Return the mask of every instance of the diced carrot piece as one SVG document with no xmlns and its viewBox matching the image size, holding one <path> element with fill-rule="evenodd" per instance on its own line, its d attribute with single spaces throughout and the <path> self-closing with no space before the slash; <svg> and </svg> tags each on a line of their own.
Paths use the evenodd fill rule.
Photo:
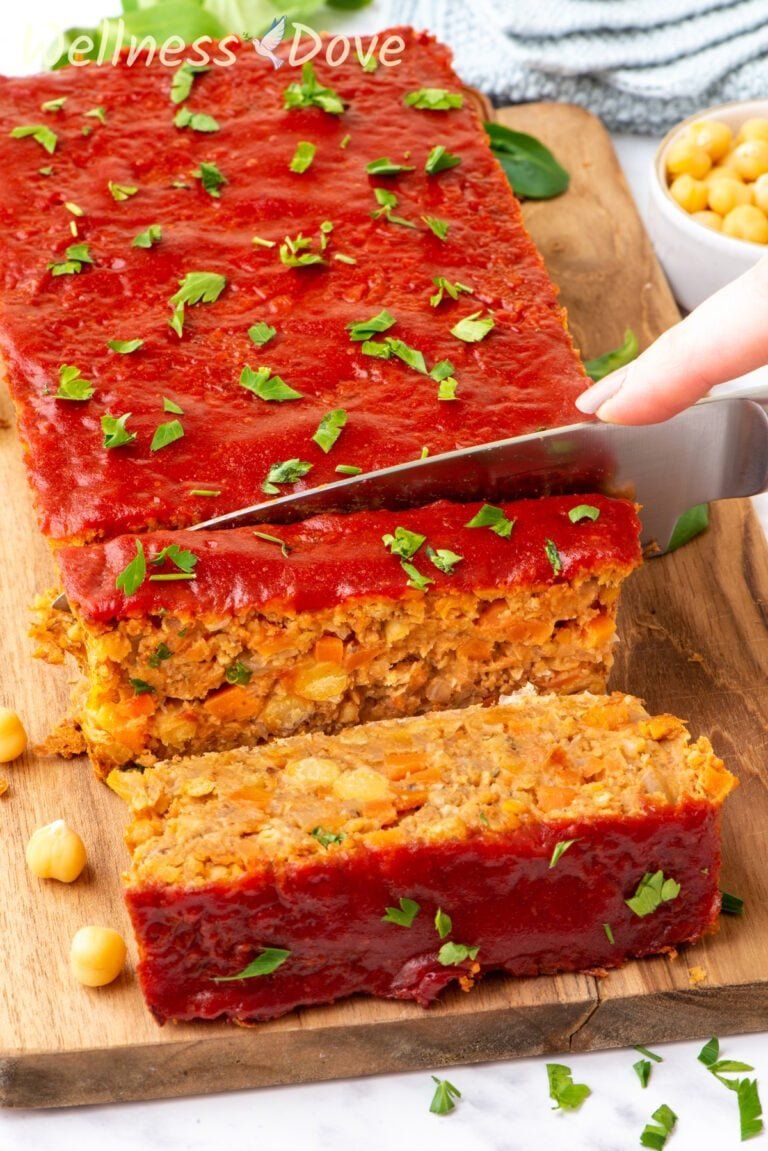
<svg viewBox="0 0 768 1151">
<path fill-rule="evenodd" d="M 504 637 L 507 641 L 533 643 L 543 643 L 549 640 L 552 630 L 552 624 L 546 620 L 517 620 L 511 619 L 503 628 Z"/>
<path fill-rule="evenodd" d="M 129 720 L 145 716 L 151 716 L 156 710 L 156 705 L 153 698 L 152 693 L 147 692 L 125 700 L 115 706 L 115 713 Z"/>
<path fill-rule="evenodd" d="M 395 805 L 398 812 L 415 809 L 424 805 L 428 799 L 428 792 L 424 789 L 414 789 L 401 792 L 395 797 Z"/>
<path fill-rule="evenodd" d="M 295 641 L 286 635 L 278 634 L 264 641 L 255 646 L 260 655 L 266 656 L 270 655 L 277 654 L 294 646 Z"/>
<path fill-rule="evenodd" d="M 419 770 L 424 765 L 424 754 L 420 752 L 403 752 L 389 754 L 385 760 L 385 771 L 388 777 L 393 781 L 402 779 L 411 772 Z"/>
<path fill-rule="evenodd" d="M 600 613 L 586 626 L 584 638 L 586 645 L 591 648 L 603 647 L 610 642 L 615 632 L 615 622 L 611 615 Z"/>
<path fill-rule="evenodd" d="M 341 664 L 344 659 L 344 645 L 342 640 L 338 636 L 324 635 L 315 643 L 314 652 L 315 659 L 319 662 L 327 662 Z"/>
<path fill-rule="evenodd" d="M 345 654 L 344 663 L 345 667 L 349 670 L 355 670 L 356 668 L 364 666 L 371 662 L 381 649 L 377 648 L 360 648 L 354 651 L 349 651 Z"/>
<path fill-rule="evenodd" d="M 472 638 L 458 647 L 458 654 L 467 659 L 486 660 L 490 658 L 492 651 L 492 645 L 489 641 L 478 638 Z"/>
<path fill-rule="evenodd" d="M 573 802 L 577 794 L 575 788 L 542 785 L 537 788 L 538 803 L 542 810 L 546 812 L 567 807 Z"/>
<path fill-rule="evenodd" d="M 668 714 L 651 717 L 639 724 L 640 731 L 644 735 L 654 740 L 661 741 L 680 735 L 684 730 L 682 722 L 674 716 Z"/>
<path fill-rule="evenodd" d="M 262 702 L 242 685 L 230 685 L 208 696 L 203 705 L 206 711 L 216 718 L 224 722 L 233 721 L 244 721 L 254 717 L 262 710 Z"/>
<path fill-rule="evenodd" d="M 227 798 L 238 802 L 247 802 L 255 805 L 260 808 L 265 809 L 268 805 L 273 793 L 271 790 L 255 785 L 246 785 L 233 792 L 227 794 Z"/>
</svg>

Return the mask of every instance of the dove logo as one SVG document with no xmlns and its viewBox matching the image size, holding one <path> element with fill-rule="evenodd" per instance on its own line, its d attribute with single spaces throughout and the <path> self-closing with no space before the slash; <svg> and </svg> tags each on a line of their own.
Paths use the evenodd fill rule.
<svg viewBox="0 0 768 1151">
<path fill-rule="evenodd" d="M 251 42 L 256 53 L 270 61 L 276 71 L 286 62 L 275 54 L 275 50 L 281 43 L 285 34 L 286 24 L 286 16 L 274 20 L 265 34 L 260 38 L 253 38 Z"/>
</svg>

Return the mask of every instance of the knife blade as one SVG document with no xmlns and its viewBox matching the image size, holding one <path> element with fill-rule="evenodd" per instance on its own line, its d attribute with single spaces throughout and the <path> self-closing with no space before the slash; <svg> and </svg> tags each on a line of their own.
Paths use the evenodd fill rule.
<svg viewBox="0 0 768 1151">
<path fill-rule="evenodd" d="M 596 491 L 635 499 L 642 506 L 643 543 L 657 545 L 660 554 L 666 550 L 678 517 L 699 503 L 753 495 L 768 487 L 768 416 L 760 403 L 747 398 L 716 396 L 699 402 L 671 419 L 655 425 L 625 426 L 593 422 L 576 424 L 461 449 L 397 465 L 265 501 L 195 524 L 191 530 L 211 530 L 264 523 L 286 523 L 322 513 L 416 506 L 443 498 L 464 502 L 480 499 L 490 503 L 521 497 Z"/>
</svg>

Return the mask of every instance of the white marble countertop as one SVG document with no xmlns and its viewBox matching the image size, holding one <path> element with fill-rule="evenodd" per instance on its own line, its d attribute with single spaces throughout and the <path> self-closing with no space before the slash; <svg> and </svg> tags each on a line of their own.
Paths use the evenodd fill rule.
<svg viewBox="0 0 768 1151">
<path fill-rule="evenodd" d="M 654 1067 L 649 1088 L 642 1090 L 631 1065 L 640 1057 L 631 1049 L 551 1058 L 569 1064 L 576 1082 L 589 1084 L 593 1093 L 578 1113 L 553 1112 L 548 1093 L 545 1057 L 441 1070 L 463 1093 L 455 1112 L 442 1118 L 428 1111 L 434 1085 L 428 1071 L 175 1100 L 41 1112 L 0 1111 L 0 1151 L 156 1151 L 204 1151 L 225 1146 L 229 1151 L 277 1150 L 301 1147 L 307 1151 L 391 1151 L 423 1151 L 439 1144 L 441 1151 L 529 1151 L 538 1146 L 550 1151 L 623 1151 L 639 1147 L 640 1133 L 656 1108 L 666 1102 L 680 1117 L 669 1151 L 727 1151 L 740 1145 L 736 1096 L 718 1083 L 696 1059 L 701 1042 L 653 1046 L 665 1060 Z M 33 44 L 46 44 L 64 6 L 51 0 L 31 0 L 4 16 L 4 37 L 0 44 L 0 73 L 28 71 Z M 653 140 L 624 136 L 615 139 L 620 159 L 639 207 L 644 210 Z M 723 1039 L 723 1054 L 751 1063 L 768 1093 L 768 1033 Z M 67 0 L 66 22 L 88 24 L 113 8 L 106 0 Z M 353 25 L 365 29 L 376 26 L 375 11 L 370 10 Z M 768 528 L 768 495 L 757 502 L 764 526 Z"/>
</svg>

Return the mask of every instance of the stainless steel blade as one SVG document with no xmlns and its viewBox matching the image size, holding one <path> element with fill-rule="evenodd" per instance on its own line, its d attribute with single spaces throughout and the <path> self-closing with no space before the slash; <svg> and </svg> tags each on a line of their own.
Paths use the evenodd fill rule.
<svg viewBox="0 0 768 1151">
<path fill-rule="evenodd" d="M 395 466 L 273 499 L 196 524 L 192 530 L 208 530 L 249 524 L 291 522 L 324 512 L 413 506 L 441 498 L 494 501 L 547 494 L 595 491 L 631 497 L 642 505 L 643 540 L 666 550 L 677 518 L 694 505 L 715 500 L 753 495 L 768 487 L 768 417 L 760 404 L 743 398 L 721 398 L 693 406 L 665 423 L 633 427 L 584 423 L 467 448 Z"/>
</svg>

